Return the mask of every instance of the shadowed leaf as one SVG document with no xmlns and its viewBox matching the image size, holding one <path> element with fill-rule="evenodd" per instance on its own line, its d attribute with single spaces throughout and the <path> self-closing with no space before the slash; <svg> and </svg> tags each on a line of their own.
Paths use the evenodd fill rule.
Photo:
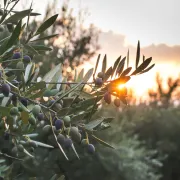
<svg viewBox="0 0 180 180">
<path fill-rule="evenodd" d="M 99 62 L 100 58 L 100 54 L 99 54 L 96 62 L 95 71 L 94 71 L 93 78 L 96 78 L 94 76 L 95 76 Z"/>
<path fill-rule="evenodd" d="M 60 34 L 53 34 L 55 35 L 51 35 L 49 36 L 43 37 L 33 40 L 29 41 L 32 42 L 40 41 L 44 40 L 48 40 L 52 38 L 56 37 Z"/>
<path fill-rule="evenodd" d="M 123 71 L 121 75 L 121 77 L 125 76 L 129 74 L 132 68 L 133 67 L 129 67 Z"/>
<path fill-rule="evenodd" d="M 112 70 L 112 75 L 111 76 L 112 78 L 116 70 L 121 59 L 121 56 L 119 57 L 118 58 L 115 62 Z"/>
<path fill-rule="evenodd" d="M 80 73 L 78 74 L 77 81 L 78 82 L 82 81 L 82 80 L 84 76 L 84 69 L 85 68 L 81 69 Z"/>
<path fill-rule="evenodd" d="M 18 39 L 21 32 L 21 22 L 20 20 L 13 32 L 11 36 L 7 42 L 7 43 L 4 50 L 7 50 L 8 49 L 15 44 L 16 44 L 16 42 Z"/>
<path fill-rule="evenodd" d="M 141 71 L 142 71 L 151 63 L 152 59 L 152 57 L 151 57 L 147 59 L 130 75 L 135 75 L 139 73 L 141 73 Z"/>
<path fill-rule="evenodd" d="M 121 74 L 124 68 L 125 64 L 126 57 L 124 57 L 119 64 L 117 69 L 116 72 L 116 76 L 117 74 L 120 75 Z"/>
<path fill-rule="evenodd" d="M 94 135 L 91 135 L 91 137 L 92 137 L 101 144 L 107 147 L 109 147 L 113 149 L 115 149 L 115 148 L 106 142 L 100 139 Z"/>
<path fill-rule="evenodd" d="M 101 71 L 104 75 L 106 70 L 107 64 L 107 58 L 105 54 L 102 65 L 102 71 Z"/>
<path fill-rule="evenodd" d="M 35 34 L 36 35 L 40 34 L 50 27 L 52 25 L 53 25 L 56 20 L 58 16 L 58 14 L 55 15 L 51 17 L 47 20 L 40 26 Z"/>
<path fill-rule="evenodd" d="M 136 70 L 137 68 L 139 63 L 140 57 L 140 42 L 138 41 L 137 49 L 136 58 Z"/>
<path fill-rule="evenodd" d="M 105 81 L 103 82 L 107 81 L 112 74 L 113 69 L 112 68 L 111 66 L 106 72 L 103 80 Z"/>
<path fill-rule="evenodd" d="M 140 74 L 146 73 L 147 72 L 152 69 L 155 65 L 154 63 L 153 65 L 152 65 L 146 69 L 141 72 Z"/>
<path fill-rule="evenodd" d="M 8 18 L 8 19 L 3 22 L 4 24 L 11 23 L 15 24 L 20 20 L 21 20 L 27 16 L 28 16 L 31 11 L 31 9 L 27 9 L 29 10 L 25 10 L 23 11 L 17 12 L 13 15 Z"/>
</svg>

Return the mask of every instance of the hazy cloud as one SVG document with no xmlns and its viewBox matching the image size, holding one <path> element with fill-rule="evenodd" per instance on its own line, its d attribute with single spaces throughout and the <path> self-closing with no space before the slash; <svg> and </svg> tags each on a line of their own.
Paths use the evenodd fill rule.
<svg viewBox="0 0 180 180">
<path fill-rule="evenodd" d="M 112 57 L 114 61 L 119 55 L 124 55 L 125 57 L 129 48 L 130 52 L 130 56 L 131 58 L 135 58 L 136 52 L 136 47 L 131 45 L 126 45 L 126 38 L 124 35 L 120 34 L 116 34 L 111 31 L 107 32 L 102 32 L 99 37 L 99 41 L 101 48 L 99 52 L 99 53 L 103 54 L 107 54 L 110 60 Z M 141 52 L 142 56 L 143 54 L 147 57 L 153 57 L 155 63 L 175 63 L 179 64 L 180 60 L 180 45 L 170 46 L 169 46 L 165 44 L 159 44 L 155 45 L 153 44 L 145 47 L 141 47 Z"/>
</svg>

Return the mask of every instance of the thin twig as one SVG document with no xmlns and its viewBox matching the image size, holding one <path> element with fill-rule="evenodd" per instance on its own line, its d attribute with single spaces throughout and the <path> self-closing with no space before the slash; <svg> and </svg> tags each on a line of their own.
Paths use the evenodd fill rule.
<svg viewBox="0 0 180 180">
<path fill-rule="evenodd" d="M 23 159 L 20 159 L 9 155 L 4 153 L 0 152 L 0 155 L 2 155 L 9 158 L 21 161 L 23 161 Z"/>
</svg>

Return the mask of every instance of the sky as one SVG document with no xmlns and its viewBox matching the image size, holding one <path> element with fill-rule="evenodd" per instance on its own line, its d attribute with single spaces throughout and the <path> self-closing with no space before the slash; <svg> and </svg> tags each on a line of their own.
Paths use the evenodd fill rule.
<svg viewBox="0 0 180 180">
<path fill-rule="evenodd" d="M 98 53 L 107 54 L 109 65 L 120 55 L 126 55 L 128 49 L 130 49 L 130 60 L 134 63 L 137 42 L 140 40 L 141 46 L 141 52 L 147 57 L 153 56 L 153 63 L 157 63 L 154 69 L 141 77 L 137 77 L 133 80 L 131 85 L 135 87 L 140 96 L 147 88 L 153 88 L 155 83 L 153 78 L 158 70 L 165 78 L 168 76 L 179 76 L 180 58 L 180 13 L 179 9 L 180 5 L 180 0 L 110 0 L 70 0 L 70 5 L 74 10 L 74 15 L 76 15 L 80 8 L 88 12 L 85 19 L 85 25 L 87 26 L 92 23 L 101 30 L 99 41 L 101 48 Z M 33 4 L 34 10 L 42 13 L 43 16 L 47 3 L 55 2 L 52 0 L 33 0 Z M 86 64 L 86 67 L 94 66 L 96 56 L 90 62 Z M 63 0 L 57 0 L 58 4 L 56 8 L 57 14 Z M 31 2 L 27 0 L 21 0 L 23 4 L 27 6 Z"/>
</svg>

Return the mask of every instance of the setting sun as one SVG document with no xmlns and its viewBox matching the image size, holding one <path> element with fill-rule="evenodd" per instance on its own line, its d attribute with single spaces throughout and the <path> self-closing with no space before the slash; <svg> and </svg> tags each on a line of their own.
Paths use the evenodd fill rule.
<svg viewBox="0 0 180 180">
<path fill-rule="evenodd" d="M 125 86 L 126 88 L 125 84 L 121 84 L 118 86 L 118 90 L 119 88 L 120 90 L 124 88 Z"/>
</svg>

